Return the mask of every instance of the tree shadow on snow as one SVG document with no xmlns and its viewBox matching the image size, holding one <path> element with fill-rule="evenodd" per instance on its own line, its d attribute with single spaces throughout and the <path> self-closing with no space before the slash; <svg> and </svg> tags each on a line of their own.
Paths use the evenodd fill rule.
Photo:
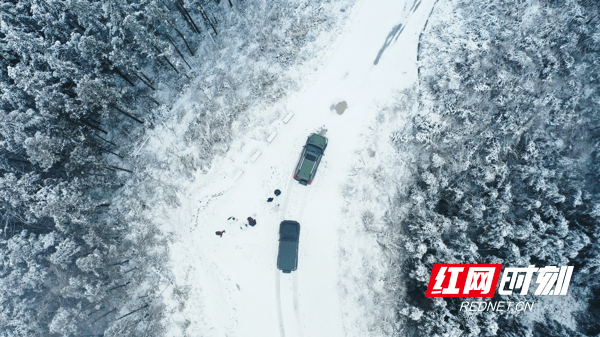
<svg viewBox="0 0 600 337">
<path fill-rule="evenodd" d="M 400 23 L 392 28 L 392 29 L 388 35 L 382 47 L 379 51 L 375 60 L 374 61 L 374 65 L 377 65 L 383 53 L 387 47 L 391 44 L 391 43 L 393 39 L 395 43 L 401 34 L 404 28 L 404 26 Z"/>
</svg>

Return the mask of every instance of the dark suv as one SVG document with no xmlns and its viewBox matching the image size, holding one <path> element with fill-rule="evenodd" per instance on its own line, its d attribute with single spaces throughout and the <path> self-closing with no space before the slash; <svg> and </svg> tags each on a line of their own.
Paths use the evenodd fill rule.
<svg viewBox="0 0 600 337">
<path fill-rule="evenodd" d="M 322 157 L 327 146 L 328 141 L 326 137 L 314 133 L 309 136 L 301 154 L 300 158 L 294 173 L 294 179 L 298 181 L 301 184 L 306 186 L 311 184 L 313 180 Z"/>
<path fill-rule="evenodd" d="M 279 235 L 279 245 L 277 261 L 277 268 L 285 273 L 290 273 L 297 269 L 300 227 L 298 222 L 290 220 L 285 220 L 280 224 Z"/>
</svg>

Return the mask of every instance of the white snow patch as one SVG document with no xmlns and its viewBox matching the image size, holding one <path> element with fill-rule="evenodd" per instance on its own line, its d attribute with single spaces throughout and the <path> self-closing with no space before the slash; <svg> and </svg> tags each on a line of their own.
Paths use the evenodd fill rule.
<svg viewBox="0 0 600 337">
<path fill-rule="evenodd" d="M 169 312 L 169 336 L 372 336 L 373 317 L 383 314 L 369 312 L 374 308 L 381 308 L 385 317 L 393 318 L 393 303 L 381 303 L 384 277 L 387 267 L 380 258 L 384 252 L 377 234 L 382 228 L 386 202 L 394 193 L 390 181 L 402 178 L 402 170 L 386 171 L 397 158 L 388 138 L 402 117 L 381 117 L 381 107 L 391 102 L 394 92 L 413 86 L 417 79 L 417 40 L 435 0 L 424 0 L 417 6 L 414 1 L 359 0 L 349 13 L 346 24 L 320 36 L 309 48 L 321 48 L 320 58 L 308 59 L 285 74 L 301 84 L 283 99 L 259 104 L 241 113 L 232 126 L 235 136 L 229 145 L 224 144 L 211 162 L 202 164 L 184 181 L 176 182 L 181 188 L 176 194 L 176 200 L 154 213 L 171 239 L 169 255 L 175 279 L 164 296 Z M 163 168 L 147 171 L 159 182 L 177 167 L 189 165 L 184 156 L 196 154 L 197 149 L 183 148 L 181 138 L 192 119 L 183 111 L 194 108 L 194 97 L 186 93 L 173 110 L 181 109 L 181 120 L 176 124 L 164 123 L 153 137 L 147 140 L 145 147 L 165 149 L 169 159 Z M 301 186 L 291 178 L 301 150 L 309 133 L 326 130 L 329 144 L 312 186 Z M 298 270 L 289 275 L 280 273 L 276 268 L 278 225 L 284 219 L 300 221 L 301 231 Z M 347 100 L 349 108 L 341 116 L 329 109 L 330 105 Z M 374 186 L 350 178 L 361 170 L 369 173 Z M 258 220 L 255 227 L 246 226 L 248 216 Z M 207 83 L 205 95 L 212 100 L 211 87 Z M 273 196 L 274 189 L 280 189 L 283 195 Z M 214 232 L 223 230 L 225 234 L 220 238 Z M 268 141 L 274 131 L 279 137 Z M 267 197 L 275 197 L 273 202 L 266 202 Z"/>
</svg>

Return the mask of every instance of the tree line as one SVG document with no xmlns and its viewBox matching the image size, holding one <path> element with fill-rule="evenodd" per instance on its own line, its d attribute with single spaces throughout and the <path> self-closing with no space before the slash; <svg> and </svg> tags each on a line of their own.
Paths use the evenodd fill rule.
<svg viewBox="0 0 600 337">
<path fill-rule="evenodd" d="M 398 150 L 418 152 L 413 178 L 409 186 L 398 186 L 400 192 L 387 220 L 396 248 L 400 247 L 401 259 L 390 273 L 400 275 L 387 287 L 397 294 L 398 335 L 441 336 L 583 336 L 600 334 L 600 285 L 598 276 L 600 263 L 600 50 L 600 5 L 593 1 L 546 0 L 531 2 L 508 0 L 480 1 L 459 0 L 437 6 L 450 9 L 430 22 L 420 42 L 419 113 L 413 118 L 408 135 L 391 138 Z M 424 298 L 432 267 L 436 263 L 496 263 L 517 267 L 556 265 L 574 265 L 575 269 L 568 296 L 551 302 L 545 297 L 519 296 L 511 301 L 535 301 L 542 321 L 536 321 L 527 315 L 495 312 L 467 312 L 459 310 L 461 298 Z M 497 295 L 492 301 L 508 299 Z"/>
<path fill-rule="evenodd" d="M 72 1 L 8 0 L 0 4 L 0 321 L 2 336 L 135 335 L 161 332 L 160 285 L 167 274 L 161 267 L 164 257 L 153 248 L 163 244 L 156 228 L 141 216 L 133 223 L 124 220 L 113 200 L 113 193 L 122 186 L 133 169 L 127 163 L 127 148 L 157 121 L 157 108 L 164 103 L 152 95 L 163 86 L 179 86 L 193 75 L 191 59 L 201 41 L 219 34 L 218 17 L 233 7 L 232 1 L 144 0 Z"/>
</svg>

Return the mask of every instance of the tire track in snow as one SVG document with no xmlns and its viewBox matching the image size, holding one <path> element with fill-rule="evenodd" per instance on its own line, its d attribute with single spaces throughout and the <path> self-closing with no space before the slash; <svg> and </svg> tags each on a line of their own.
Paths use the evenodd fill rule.
<svg viewBox="0 0 600 337">
<path fill-rule="evenodd" d="M 284 324 L 286 337 L 298 337 L 302 335 L 301 330 L 294 306 L 295 302 L 294 297 L 294 272 L 291 274 L 281 274 L 280 280 L 281 292 L 281 296 L 282 316 Z"/>
<path fill-rule="evenodd" d="M 293 278 L 293 298 L 294 312 L 296 319 L 298 332 L 298 336 L 301 337 L 303 336 L 302 329 L 301 318 L 299 309 L 298 292 L 298 280 L 297 273 L 294 273 Z"/>
<path fill-rule="evenodd" d="M 292 288 L 293 294 L 293 301 L 294 315 L 296 320 L 297 332 L 297 336 L 302 337 L 303 335 L 301 317 L 299 308 L 298 287 L 298 270 L 293 275 L 293 284 Z M 307 204 L 310 191 L 309 187 L 303 187 L 303 194 L 298 216 L 298 222 L 302 224 L 304 212 Z M 305 226 L 301 231 L 301 237 L 306 238 L 309 232 L 309 227 Z M 300 249 L 299 247 L 298 257 L 300 266 Z M 302 241 L 307 241 L 305 240 L 299 240 Z"/>
<path fill-rule="evenodd" d="M 297 182 L 292 178 L 291 177 L 287 186 L 286 196 L 285 197 L 284 202 L 281 208 L 281 213 L 280 222 L 284 220 L 286 220 L 285 217 L 290 198 L 291 197 L 294 184 L 294 182 Z"/>
<path fill-rule="evenodd" d="M 275 286 L 276 292 L 276 298 L 278 310 L 278 315 L 279 327 L 280 335 L 281 337 L 285 337 L 285 331 L 283 323 L 283 317 L 281 305 L 280 278 L 281 274 L 279 270 L 277 268 L 276 271 L 276 288 Z"/>
</svg>

